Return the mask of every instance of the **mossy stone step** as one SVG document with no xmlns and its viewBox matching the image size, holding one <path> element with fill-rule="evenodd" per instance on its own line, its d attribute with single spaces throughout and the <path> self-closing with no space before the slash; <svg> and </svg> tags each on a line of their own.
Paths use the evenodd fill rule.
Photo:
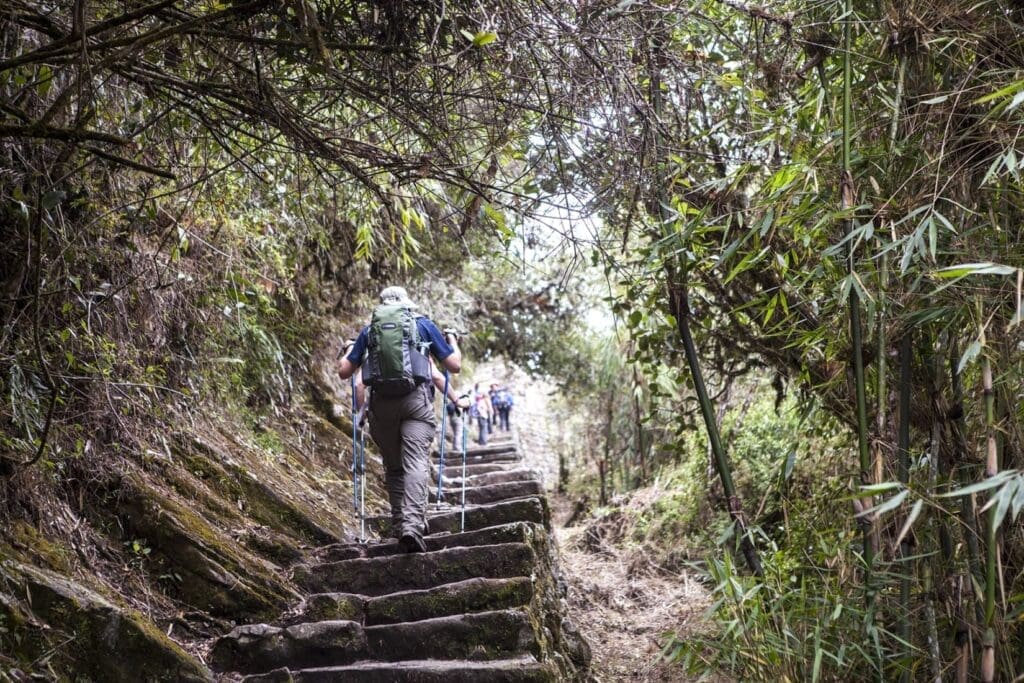
<svg viewBox="0 0 1024 683">
<path fill-rule="evenodd" d="M 290 671 L 283 669 L 244 678 L 242 683 L 486 683 L 552 683 L 558 679 L 556 670 L 549 665 L 542 664 L 530 655 L 489 661 L 441 660 L 431 659 L 400 662 L 363 662 L 355 665 Z"/>
<path fill-rule="evenodd" d="M 531 547 L 522 543 L 506 543 L 494 545 L 450 548 L 432 552 L 355 559 L 296 568 L 294 578 L 296 583 L 311 592 L 321 593 L 338 591 L 373 596 L 407 590 L 424 589 L 477 577 L 502 578 L 531 575 L 535 561 Z"/>
<path fill-rule="evenodd" d="M 507 609 L 527 605 L 533 596 L 532 579 L 524 577 L 498 579 L 476 578 L 423 590 L 403 591 L 373 598 L 345 593 L 327 593 L 308 596 L 299 615 L 295 616 L 295 621 L 351 620 L 367 626 L 408 622 L 459 614 Z"/>
<path fill-rule="evenodd" d="M 351 621 L 326 621 L 299 624 L 282 629 L 264 624 L 239 627 L 217 641 L 211 653 L 211 662 L 217 670 L 249 674 L 270 671 L 281 666 L 300 669 L 351 664 L 361 660 L 392 662 L 432 658 L 485 660 L 502 658 L 512 654 L 540 654 L 540 646 L 528 615 L 521 610 L 497 610 L 486 612 L 441 617 L 413 622 L 365 627 Z"/>
<path fill-rule="evenodd" d="M 529 480 L 530 481 L 508 482 L 468 487 L 465 491 L 465 499 L 468 504 L 479 504 L 492 503 L 515 498 L 543 495 L 543 488 L 539 481 Z M 449 488 L 441 490 L 445 500 L 455 505 L 460 505 L 462 498 L 462 488 Z M 428 502 L 432 503 L 436 502 L 436 490 L 432 487 L 429 491 Z"/>
<path fill-rule="evenodd" d="M 427 658 L 484 660 L 501 658 L 514 654 L 540 655 L 541 647 L 528 614 L 521 610 L 506 609 L 493 611 L 442 617 L 406 623 L 365 627 L 365 632 L 370 658 L 381 661 L 398 661 Z"/>
<path fill-rule="evenodd" d="M 481 486 L 493 484 L 523 481 L 542 481 L 543 477 L 542 472 L 532 469 L 519 468 L 515 469 L 502 469 L 485 473 L 471 474 L 467 473 L 466 482 L 467 486 Z M 443 481 L 444 485 L 453 488 L 460 488 L 462 482 L 461 467 L 447 467 Z M 436 472 L 433 480 L 436 482 Z"/>
<path fill-rule="evenodd" d="M 525 543 L 536 533 L 536 526 L 527 522 L 516 522 L 507 524 L 459 533 L 443 532 L 425 537 L 424 541 L 429 551 L 441 550 L 446 548 L 511 543 Z M 391 539 L 383 543 L 365 544 L 341 544 L 324 547 L 317 554 L 317 559 L 322 562 L 334 562 L 365 557 L 380 557 L 404 553 L 396 540 Z"/>
<path fill-rule="evenodd" d="M 490 504 L 467 506 L 465 531 L 469 531 L 521 521 L 542 524 L 548 529 L 550 521 L 545 497 L 531 497 L 499 502 Z M 428 509 L 430 533 L 448 532 L 453 533 L 461 531 L 462 507 L 451 505 L 438 510 L 432 503 Z M 371 529 L 384 536 L 390 533 L 391 521 L 390 516 L 372 516 L 367 518 L 367 522 Z"/>
<path fill-rule="evenodd" d="M 364 628 L 354 621 L 339 620 L 302 623 L 283 628 L 262 624 L 242 625 L 216 641 L 210 655 L 210 666 L 216 670 L 255 674 L 282 666 L 315 667 L 351 663 L 367 656 L 367 641 Z"/>
<path fill-rule="evenodd" d="M 507 609 L 528 605 L 533 594 L 532 580 L 527 577 L 507 578 L 476 578 L 440 586 L 431 589 L 400 592 L 367 600 L 365 625 L 393 624 L 423 620 L 437 617 Z"/>
</svg>

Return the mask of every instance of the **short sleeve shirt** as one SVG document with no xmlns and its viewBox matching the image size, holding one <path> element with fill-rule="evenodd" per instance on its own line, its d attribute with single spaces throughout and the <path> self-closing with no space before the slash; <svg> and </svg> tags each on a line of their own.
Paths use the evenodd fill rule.
<svg viewBox="0 0 1024 683">
<path fill-rule="evenodd" d="M 416 319 L 418 333 L 422 342 L 429 343 L 429 351 L 440 363 L 455 351 L 447 342 L 438 327 L 428 318 L 421 316 Z M 360 366 L 366 353 L 368 345 L 368 334 L 369 326 L 365 326 L 360 332 L 352 349 L 346 357 L 353 365 Z"/>
</svg>

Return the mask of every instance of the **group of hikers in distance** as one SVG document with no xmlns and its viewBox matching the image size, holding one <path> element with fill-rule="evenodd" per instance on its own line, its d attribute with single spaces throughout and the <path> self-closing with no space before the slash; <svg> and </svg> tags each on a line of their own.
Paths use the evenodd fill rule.
<svg viewBox="0 0 1024 683">
<path fill-rule="evenodd" d="M 391 512 L 392 530 L 404 552 L 424 552 L 426 548 L 423 538 L 429 532 L 426 516 L 430 475 L 430 452 L 437 427 L 434 405 L 435 388 L 445 394 L 447 415 L 451 417 L 453 446 L 458 450 L 466 417 L 476 420 L 479 431 L 477 442 L 483 446 L 495 428 L 510 431 L 510 414 L 515 402 L 508 388 L 493 382 L 485 392 L 477 382 L 472 390 L 459 395 L 451 383 L 449 373 L 459 373 L 463 364 L 458 335 L 454 329 L 441 330 L 432 320 L 416 312 L 418 308 L 403 287 L 391 286 L 380 291 L 380 303 L 374 310 L 369 324 L 343 348 L 337 374 L 344 380 L 353 379 L 353 423 L 358 423 L 357 410 L 368 419 L 370 434 L 381 453 Z M 358 384 L 354 376 L 357 369 L 361 371 Z M 354 453 L 353 468 L 358 471 Z"/>
</svg>

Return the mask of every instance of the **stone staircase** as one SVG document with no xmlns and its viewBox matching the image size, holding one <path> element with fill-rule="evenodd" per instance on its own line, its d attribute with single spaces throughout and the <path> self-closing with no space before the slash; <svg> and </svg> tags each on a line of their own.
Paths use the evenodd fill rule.
<svg viewBox="0 0 1024 683">
<path fill-rule="evenodd" d="M 215 642 L 209 663 L 227 679 L 253 683 L 334 681 L 388 683 L 585 681 L 590 658 L 589 647 L 563 614 L 563 590 L 549 536 L 549 514 L 538 472 L 524 467 L 515 442 L 508 439 L 468 450 L 465 482 L 467 506 L 462 530 L 462 453 L 446 454 L 442 503 L 435 502 L 438 460 L 435 452 L 426 553 L 404 554 L 394 539 L 364 544 L 338 544 L 321 547 L 292 573 L 295 584 L 306 593 L 303 602 L 274 624 L 241 625 Z M 386 539 L 389 534 L 390 517 L 369 517 L 370 527 Z"/>
</svg>

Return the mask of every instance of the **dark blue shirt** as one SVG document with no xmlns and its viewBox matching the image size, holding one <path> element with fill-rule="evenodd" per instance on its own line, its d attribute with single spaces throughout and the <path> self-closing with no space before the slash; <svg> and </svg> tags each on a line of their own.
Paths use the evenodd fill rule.
<svg viewBox="0 0 1024 683">
<path fill-rule="evenodd" d="M 438 327 L 428 318 L 421 316 L 416 319 L 417 328 L 420 339 L 424 344 L 429 343 L 429 349 L 432 355 L 440 362 L 452 354 L 454 350 L 446 341 Z M 352 349 L 346 357 L 354 366 L 360 366 L 366 353 L 368 342 L 368 334 L 369 326 L 365 326 L 358 336 Z"/>
</svg>

